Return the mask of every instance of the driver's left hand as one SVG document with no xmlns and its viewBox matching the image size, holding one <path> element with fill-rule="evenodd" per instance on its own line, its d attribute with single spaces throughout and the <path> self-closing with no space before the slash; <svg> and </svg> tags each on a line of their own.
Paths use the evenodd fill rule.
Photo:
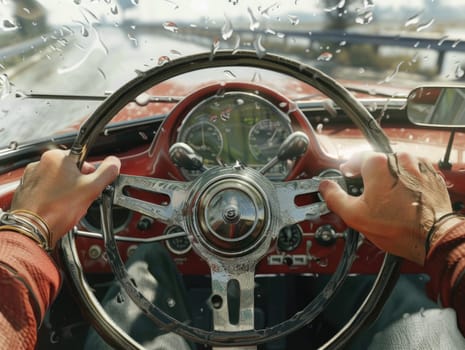
<svg viewBox="0 0 465 350">
<path fill-rule="evenodd" d="M 68 151 L 52 150 L 44 153 L 39 162 L 32 163 L 27 166 L 20 184 L 14 196 L 11 207 L 12 210 L 22 209 L 31 211 L 42 217 L 48 225 L 52 234 L 51 241 L 52 249 L 58 240 L 73 227 L 84 214 L 90 205 L 104 189 L 108 185 L 115 179 L 119 172 L 120 166 L 120 160 L 112 156 L 108 157 L 96 168 L 90 163 L 84 163 L 80 171 L 72 157 L 68 157 Z"/>
</svg>

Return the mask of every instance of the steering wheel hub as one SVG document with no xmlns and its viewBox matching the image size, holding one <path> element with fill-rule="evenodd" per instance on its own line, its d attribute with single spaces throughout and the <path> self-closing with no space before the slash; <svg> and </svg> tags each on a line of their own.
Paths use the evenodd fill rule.
<svg viewBox="0 0 465 350">
<path fill-rule="evenodd" d="M 216 255 L 225 256 L 240 256 L 250 253 L 264 240 L 266 230 L 269 226 L 268 201 L 262 189 L 247 170 L 235 171 L 228 175 L 224 174 L 224 169 L 213 170 L 214 175 L 208 183 L 204 184 L 192 207 L 192 214 L 190 222 L 193 227 L 194 236 L 203 247 Z"/>
</svg>

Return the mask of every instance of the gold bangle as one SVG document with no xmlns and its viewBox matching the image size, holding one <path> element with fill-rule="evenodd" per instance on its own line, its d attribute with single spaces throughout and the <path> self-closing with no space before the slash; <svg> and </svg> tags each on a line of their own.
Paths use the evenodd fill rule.
<svg viewBox="0 0 465 350">
<path fill-rule="evenodd" d="M 0 227 L 0 231 L 5 231 L 18 233 L 31 239 L 36 243 L 42 248 L 48 251 L 47 245 L 36 236 L 34 234 L 23 228 L 15 225 L 3 225 L 1 226 Z"/>
<path fill-rule="evenodd" d="M 15 210 L 11 211 L 11 214 L 18 216 L 22 216 L 33 221 L 37 226 L 43 230 L 40 230 L 42 234 L 46 239 L 49 247 L 50 245 L 51 247 L 51 240 L 52 236 L 51 231 L 48 225 L 45 220 L 42 217 L 35 213 L 31 211 L 22 209 L 17 209 L 19 210 Z"/>
<path fill-rule="evenodd" d="M 51 251 L 51 234 L 44 220 L 38 215 L 28 211 L 17 210 L 13 212 L 4 212 L 0 210 L 0 222 L 4 230 L 8 229 L 25 235 L 33 239 L 43 248 L 48 252 Z"/>
</svg>

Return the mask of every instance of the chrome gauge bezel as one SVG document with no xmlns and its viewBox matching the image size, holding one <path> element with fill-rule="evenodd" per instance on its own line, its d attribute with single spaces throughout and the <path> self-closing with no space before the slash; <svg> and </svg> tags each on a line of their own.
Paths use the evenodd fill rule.
<svg viewBox="0 0 465 350">
<path fill-rule="evenodd" d="M 169 239 L 166 239 L 165 244 L 168 250 L 172 253 L 176 255 L 184 255 L 188 253 L 192 248 L 192 245 L 187 236 L 182 236 L 184 237 L 177 237 L 180 238 L 185 239 L 189 241 L 189 245 L 186 248 L 181 250 L 176 248 L 172 246 L 170 242 L 173 238 Z M 183 231 L 182 227 L 178 226 L 167 226 L 164 231 L 162 235 L 168 235 L 175 233 L 181 232 Z"/>
<path fill-rule="evenodd" d="M 291 120 L 288 114 L 282 111 L 279 106 L 268 99 L 253 92 L 237 90 L 223 92 L 221 95 L 217 94 L 204 99 L 193 107 L 185 117 L 178 129 L 177 133 L 176 142 L 183 142 L 195 149 L 187 140 L 190 131 L 201 123 L 205 124 L 214 128 L 215 133 L 220 135 L 221 144 L 218 146 L 220 150 L 215 161 L 215 166 L 224 164 L 231 165 L 237 161 L 247 164 L 257 170 L 266 164 L 268 160 L 262 159 L 251 144 L 251 132 L 266 120 L 270 120 L 275 123 L 278 122 L 281 129 L 280 137 L 282 138 L 281 134 L 290 135 L 293 131 Z M 244 141 L 248 143 L 244 149 L 249 155 L 244 155 L 244 159 L 221 159 L 221 155 L 226 144 L 227 131 L 229 118 L 221 110 L 222 107 L 228 107 L 228 104 L 221 105 L 220 101 L 225 101 L 226 98 L 233 103 L 235 100 L 239 109 L 243 103 L 253 103 L 260 108 L 260 106 L 266 107 L 271 112 L 264 115 L 258 115 L 256 120 L 251 123 L 239 127 L 243 129 Z M 271 176 L 273 180 L 282 180 L 288 175 L 289 171 L 292 167 L 289 163 L 283 165 L 280 161 L 279 166 L 284 167 L 279 172 L 278 176 L 274 175 Z M 192 180 L 198 177 L 201 172 L 197 171 L 191 171 L 181 168 L 181 171 L 187 179 Z M 208 107 L 212 110 L 216 109 L 216 105 L 218 109 L 217 115 L 209 115 L 201 109 Z M 243 160 L 248 158 L 253 159 L 256 164 L 249 164 Z M 212 166 L 206 165 L 207 169 Z"/>
</svg>

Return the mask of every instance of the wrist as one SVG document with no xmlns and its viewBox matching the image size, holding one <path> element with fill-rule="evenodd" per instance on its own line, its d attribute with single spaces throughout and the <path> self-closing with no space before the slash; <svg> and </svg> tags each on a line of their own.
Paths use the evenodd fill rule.
<svg viewBox="0 0 465 350">
<path fill-rule="evenodd" d="M 457 213 L 453 212 L 444 215 L 435 221 L 429 231 L 428 231 L 425 243 L 425 258 L 431 249 L 447 232 L 458 224 L 464 221 L 465 217 Z"/>
<path fill-rule="evenodd" d="M 4 212 L 0 211 L 0 231 L 6 231 L 18 233 L 29 238 L 37 243 L 42 248 L 49 253 L 52 247 L 51 242 L 51 238 L 52 236 L 49 228 L 45 220 L 38 215 L 28 210 L 14 210 L 9 212 Z"/>
</svg>

